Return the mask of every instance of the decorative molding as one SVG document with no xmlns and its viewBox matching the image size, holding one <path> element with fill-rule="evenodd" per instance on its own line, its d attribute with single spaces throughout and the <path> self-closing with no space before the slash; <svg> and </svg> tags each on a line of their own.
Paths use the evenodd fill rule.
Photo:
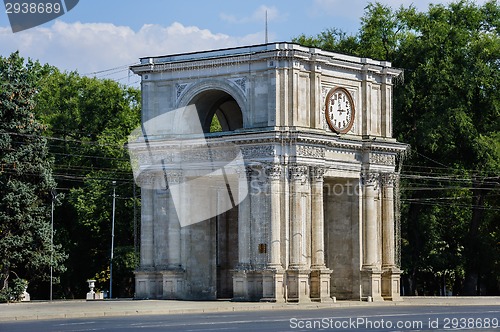
<svg viewBox="0 0 500 332">
<path fill-rule="evenodd" d="M 396 156 L 392 154 L 373 153 L 369 153 L 369 162 L 372 164 L 377 164 L 390 166 L 394 166 L 396 162 Z"/>
<path fill-rule="evenodd" d="M 183 178 L 183 172 L 179 170 L 168 170 L 170 171 L 165 171 L 165 174 L 169 185 L 172 184 L 180 184 Z"/>
<path fill-rule="evenodd" d="M 245 158 L 267 157 L 271 157 L 275 155 L 274 148 L 271 144 L 266 146 L 253 146 L 241 147 L 242 153 Z"/>
<path fill-rule="evenodd" d="M 325 152 L 324 148 L 311 146 L 307 146 L 299 145 L 296 150 L 297 156 L 305 157 L 320 158 L 322 158 L 321 159 L 325 157 Z"/>
<path fill-rule="evenodd" d="M 242 77 L 240 78 L 230 79 L 231 83 L 232 82 L 239 87 L 241 91 L 245 94 L 246 97 L 247 93 L 247 79 L 246 77 Z"/>
<path fill-rule="evenodd" d="M 175 85 L 176 91 L 176 101 L 178 100 L 187 87 L 189 85 L 186 83 L 180 84 L 176 83 Z"/>
<path fill-rule="evenodd" d="M 163 177 L 161 175 L 155 172 L 144 172 L 137 176 L 136 179 L 136 183 L 141 187 L 147 189 L 153 189 L 157 183 L 158 179 Z"/>
</svg>

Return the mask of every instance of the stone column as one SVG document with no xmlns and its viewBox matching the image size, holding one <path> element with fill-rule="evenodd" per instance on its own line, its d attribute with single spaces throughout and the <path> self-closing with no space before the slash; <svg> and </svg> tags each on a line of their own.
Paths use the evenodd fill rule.
<svg viewBox="0 0 500 332">
<path fill-rule="evenodd" d="M 383 194 L 382 201 L 382 212 L 383 210 L 382 222 L 382 295 L 386 300 L 399 301 L 401 300 L 400 293 L 400 276 L 401 272 L 395 263 L 395 251 L 394 206 L 394 187 L 395 181 L 399 181 L 397 175 L 393 173 L 384 173 L 382 177 Z"/>
<path fill-rule="evenodd" d="M 235 270 L 232 271 L 233 275 L 233 301 L 245 301 L 249 300 L 248 283 L 248 273 L 251 267 L 250 260 L 250 253 L 251 231 L 250 227 L 251 215 L 251 183 L 248 187 L 248 195 L 238 206 L 238 264 Z M 248 185 L 248 180 L 251 176 L 253 170 L 249 167 L 246 167 L 244 172 L 239 173 L 239 177 L 240 191 L 243 190 L 243 187 Z"/>
<path fill-rule="evenodd" d="M 138 181 L 141 187 L 141 228 L 140 251 L 140 267 L 133 273 L 135 274 L 136 298 L 157 298 L 157 278 L 154 266 L 154 230 L 153 226 L 154 210 L 154 184 L 155 178 L 154 174 L 142 174 L 138 179 Z"/>
<path fill-rule="evenodd" d="M 393 173 L 386 173 L 382 175 L 383 194 L 382 197 L 382 209 L 383 213 L 382 224 L 382 268 L 390 268 L 395 267 L 395 251 L 394 228 L 394 182 L 397 176 Z"/>
<path fill-rule="evenodd" d="M 324 210 L 323 205 L 324 199 L 323 194 L 324 172 L 324 168 L 320 167 L 312 167 L 310 171 L 311 177 L 311 206 L 312 232 L 311 243 L 312 249 L 311 282 L 311 298 L 317 301 L 324 302 L 331 301 L 330 292 L 330 276 L 332 271 L 326 268 L 325 262 L 324 225 Z"/>
<path fill-rule="evenodd" d="M 280 164 L 272 164 L 266 168 L 267 179 L 269 183 L 270 207 L 271 211 L 270 220 L 270 244 L 267 268 L 263 273 L 263 296 L 262 301 L 280 302 L 284 302 L 284 272 L 281 260 L 281 180 L 282 170 Z"/>
<path fill-rule="evenodd" d="M 168 234 L 167 238 L 168 244 L 168 270 L 174 270 L 181 269 L 181 239 L 180 230 L 181 228 L 173 198 L 172 198 L 170 194 L 168 201 Z M 182 173 L 173 171 L 167 173 L 168 182 L 170 185 L 175 184 L 175 185 L 179 184 L 182 178 Z"/>
<path fill-rule="evenodd" d="M 270 227 L 271 231 L 270 238 L 270 250 L 268 267 L 272 269 L 282 269 L 281 258 L 281 202 L 280 187 L 281 169 L 280 165 L 272 165 L 266 169 L 270 188 L 270 204 L 271 212 Z"/>
<path fill-rule="evenodd" d="M 168 221 L 168 231 L 167 235 L 168 251 L 168 270 L 162 271 L 163 279 L 163 299 L 182 299 L 184 294 L 184 280 L 185 276 L 181 261 L 181 228 L 178 216 L 172 195 L 170 192 L 167 201 L 168 203 L 168 209 L 167 213 Z M 168 171 L 166 174 L 168 181 L 168 185 L 178 185 L 182 180 L 182 171 Z"/>
<path fill-rule="evenodd" d="M 141 232 L 140 255 L 140 265 L 142 269 L 147 267 L 152 268 L 153 266 L 153 211 L 154 189 L 142 188 L 141 191 Z"/>
<path fill-rule="evenodd" d="M 363 233 L 364 237 L 363 242 L 363 246 L 364 250 L 363 255 L 362 278 L 362 297 L 370 298 L 375 301 L 379 300 L 383 300 L 381 296 L 381 272 L 378 263 L 378 221 L 379 219 L 377 206 L 377 202 L 379 190 L 379 173 L 375 172 L 365 172 L 362 176 L 364 200 Z"/>
<path fill-rule="evenodd" d="M 313 167 L 311 170 L 311 197 L 312 205 L 311 203 L 312 223 L 312 262 L 311 269 L 322 269 L 326 268 L 325 264 L 324 245 L 324 222 L 323 199 L 323 181 L 324 169 L 320 167 Z"/>
<path fill-rule="evenodd" d="M 290 260 L 289 269 L 287 272 L 287 277 L 288 299 L 292 301 L 306 302 L 310 302 L 310 289 L 309 276 L 310 270 L 306 268 L 303 256 L 304 237 L 302 224 L 306 222 L 303 218 L 302 208 L 306 208 L 301 206 L 302 200 L 301 186 L 307 180 L 308 170 L 307 166 L 294 165 L 289 167 L 291 189 L 290 238 Z"/>
</svg>

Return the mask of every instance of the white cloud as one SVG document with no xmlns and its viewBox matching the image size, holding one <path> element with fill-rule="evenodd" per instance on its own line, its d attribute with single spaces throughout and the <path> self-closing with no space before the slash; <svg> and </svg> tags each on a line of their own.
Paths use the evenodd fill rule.
<svg viewBox="0 0 500 332">
<path fill-rule="evenodd" d="M 219 16 L 221 20 L 231 23 L 242 24 L 256 22 L 264 22 L 265 20 L 266 10 L 267 14 L 268 21 L 277 21 L 286 19 L 287 14 L 280 14 L 278 9 L 274 6 L 270 7 L 268 6 L 262 5 L 256 9 L 251 15 L 238 18 L 234 15 L 225 13 L 221 13 Z"/>
<path fill-rule="evenodd" d="M 160 55 L 223 48 L 258 43 L 262 41 L 261 34 L 253 34 L 241 37 L 236 37 L 223 34 L 216 34 L 211 31 L 194 26 L 186 26 L 176 22 L 167 27 L 148 24 L 143 26 L 139 31 L 135 31 L 128 27 L 104 23 L 66 23 L 62 21 L 56 21 L 53 25 L 47 28 L 38 27 L 13 34 L 10 28 L 0 28 L 0 55 L 6 56 L 19 49 L 21 56 L 40 60 L 41 63 L 48 63 L 64 70 L 78 70 L 79 73 L 84 74 L 136 63 L 140 57 Z M 123 77 L 127 76 L 126 66 L 122 72 L 115 74 Z"/>
</svg>

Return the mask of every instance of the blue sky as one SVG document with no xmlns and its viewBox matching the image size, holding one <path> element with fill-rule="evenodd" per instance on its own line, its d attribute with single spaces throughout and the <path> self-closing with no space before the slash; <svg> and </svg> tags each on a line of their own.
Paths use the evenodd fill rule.
<svg viewBox="0 0 500 332">
<path fill-rule="evenodd" d="M 55 20 L 38 27 L 12 34 L 3 5 L 0 14 L 0 56 L 8 56 L 12 51 L 20 50 L 22 56 L 38 59 L 43 63 L 49 63 L 63 70 L 76 70 L 82 74 L 90 74 L 100 77 L 111 77 L 129 85 L 136 78 L 130 77 L 126 67 L 138 61 L 139 57 L 177 53 L 263 43 L 265 39 L 264 16 L 268 11 L 269 41 L 288 41 L 299 34 L 314 35 L 327 28 L 336 27 L 353 34 L 358 30 L 360 19 L 368 2 L 363 0 L 245 0 L 80 0 L 79 4 L 71 11 Z M 430 2 L 447 3 L 442 0 L 379 0 L 385 4 L 396 7 L 413 3 L 419 10 L 425 10 Z M 114 71 L 105 71 L 112 68 L 119 68 Z"/>
</svg>

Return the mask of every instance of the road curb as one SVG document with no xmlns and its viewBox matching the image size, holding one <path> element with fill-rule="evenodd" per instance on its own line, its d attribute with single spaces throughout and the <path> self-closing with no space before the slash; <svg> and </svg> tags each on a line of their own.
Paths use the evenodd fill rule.
<svg viewBox="0 0 500 332">
<path fill-rule="evenodd" d="M 279 311 L 288 310 L 298 310 L 335 309 L 361 307 L 414 306 L 427 306 L 500 305 L 500 297 L 406 297 L 400 302 L 381 302 L 341 301 L 330 303 L 310 303 L 306 304 L 288 303 L 279 304 L 273 303 L 263 303 L 215 301 L 194 302 L 190 301 L 154 300 L 92 301 L 71 300 L 65 301 L 17 303 L 11 304 L 0 304 L 0 322 L 26 321 L 110 317 L 150 315 L 169 315 L 200 314 L 273 310 Z"/>
</svg>

